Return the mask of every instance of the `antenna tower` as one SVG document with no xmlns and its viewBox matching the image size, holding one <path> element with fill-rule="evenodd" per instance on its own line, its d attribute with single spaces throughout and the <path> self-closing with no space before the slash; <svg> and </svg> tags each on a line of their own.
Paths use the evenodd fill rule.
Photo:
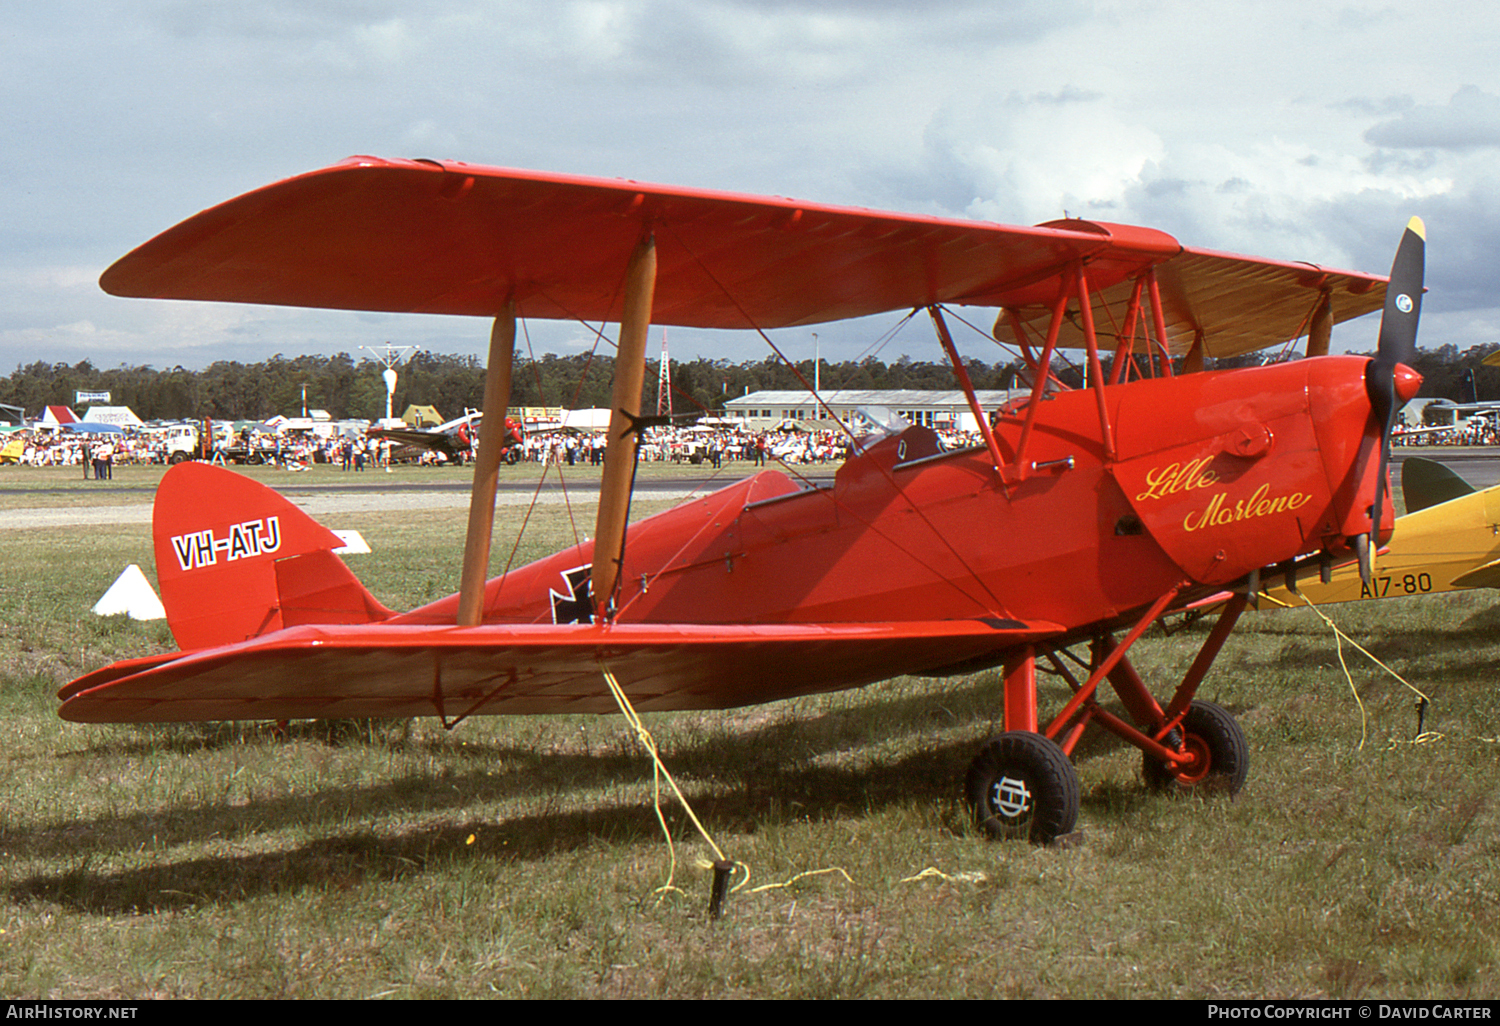
<svg viewBox="0 0 1500 1026">
<path fill-rule="evenodd" d="M 671 380 L 667 344 L 667 334 L 663 328 L 658 380 L 657 415 L 672 415 Z"/>
</svg>

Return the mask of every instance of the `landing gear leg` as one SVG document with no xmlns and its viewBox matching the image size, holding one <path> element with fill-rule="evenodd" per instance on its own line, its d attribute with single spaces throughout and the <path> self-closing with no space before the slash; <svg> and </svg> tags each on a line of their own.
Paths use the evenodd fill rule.
<svg viewBox="0 0 1500 1026">
<path fill-rule="evenodd" d="M 1079 784 L 1077 774 L 1064 751 L 1053 741 L 1037 732 L 1035 652 L 1029 645 L 1007 661 L 1005 668 L 1005 732 L 987 741 L 971 765 L 965 782 L 965 795 L 976 822 L 989 836 L 1000 839 L 1026 839 L 1043 845 L 1073 831 L 1079 811 Z"/>
<path fill-rule="evenodd" d="M 1096 724 L 1143 751 L 1143 774 L 1149 787 L 1156 790 L 1202 788 L 1236 794 L 1245 782 L 1249 762 L 1247 741 L 1233 716 L 1215 703 L 1195 699 L 1196 691 L 1247 602 L 1245 593 L 1230 599 L 1174 694 L 1163 709 L 1124 654 L 1134 638 L 1119 646 L 1109 634 L 1095 639 L 1090 676 L 1082 686 L 1054 659 L 1054 665 L 1075 689 L 1074 699 L 1046 729 L 1048 737 L 1060 736 L 1068 728 L 1062 749 L 1070 751 L 1077 734 L 1088 724 Z M 1119 718 L 1098 705 L 1094 698 L 1094 689 L 1107 677 L 1134 723 Z"/>
</svg>

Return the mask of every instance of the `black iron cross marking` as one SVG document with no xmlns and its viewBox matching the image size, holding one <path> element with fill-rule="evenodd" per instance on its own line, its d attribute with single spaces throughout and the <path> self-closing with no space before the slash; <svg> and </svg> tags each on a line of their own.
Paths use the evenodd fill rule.
<svg viewBox="0 0 1500 1026">
<path fill-rule="evenodd" d="M 585 565 L 561 573 L 567 589 L 566 594 L 553 590 L 548 590 L 551 598 L 553 620 L 555 624 L 575 623 L 592 624 L 594 610 L 591 592 L 591 565 Z"/>
</svg>

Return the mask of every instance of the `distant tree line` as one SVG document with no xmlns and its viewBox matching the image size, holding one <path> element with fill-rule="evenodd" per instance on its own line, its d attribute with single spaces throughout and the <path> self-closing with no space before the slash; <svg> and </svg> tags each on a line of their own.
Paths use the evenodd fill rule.
<svg viewBox="0 0 1500 1026">
<path fill-rule="evenodd" d="M 383 417 L 387 395 L 380 362 L 366 359 L 357 363 L 344 353 L 333 356 L 274 357 L 256 364 L 220 361 L 200 371 L 143 367 L 95 368 L 88 360 L 76 364 L 35 362 L 0 380 L 0 402 L 21 407 L 34 417 L 47 405 L 73 405 L 75 391 L 111 392 L 110 405 L 129 406 L 143 420 L 168 420 L 207 416 L 223 419 L 256 419 L 301 414 L 305 386 L 306 408 L 326 410 L 334 419 Z M 536 360 L 518 360 L 513 371 L 512 406 L 608 407 L 615 363 L 612 356 L 547 354 Z M 674 410 L 679 413 L 718 410 L 726 400 L 761 389 L 801 389 L 797 373 L 775 358 L 735 365 L 721 359 L 671 362 Z M 421 352 L 400 366 L 392 410 L 398 416 L 410 404 L 431 405 L 449 419 L 483 405 L 484 367 L 480 358 Z M 859 362 L 821 363 L 821 386 L 828 389 L 948 389 L 956 387 L 952 370 L 944 363 L 914 362 L 904 356 L 890 366 L 872 357 Z M 967 367 L 977 389 L 1008 387 L 1016 371 L 1011 365 L 990 366 L 976 360 Z M 655 412 L 658 363 L 648 361 L 641 408 Z M 796 368 L 810 384 L 814 377 L 813 361 L 805 360 Z"/>
<path fill-rule="evenodd" d="M 335 419 L 383 417 L 387 397 L 380 362 L 336 356 L 273 357 L 257 364 L 219 361 L 200 371 L 143 367 L 95 368 L 88 360 L 76 364 L 35 362 L 0 380 L 0 403 L 23 407 L 33 417 L 48 405 L 73 405 L 75 391 L 111 392 L 111 405 L 128 406 L 143 420 L 168 420 L 207 416 L 223 419 L 260 419 L 301 413 L 305 391 L 307 409 L 327 410 Z M 794 370 L 776 358 L 738 364 L 703 358 L 671 363 L 675 412 L 712 411 L 745 392 L 800 389 L 814 380 L 813 360 L 800 361 Z M 546 355 L 536 360 L 518 360 L 513 374 L 512 406 L 557 406 L 578 409 L 609 406 L 614 359 L 606 355 Z M 449 418 L 483 406 L 484 368 L 480 358 L 420 352 L 401 365 L 392 410 L 398 415 L 410 404 L 432 405 Z M 1479 399 L 1500 399 L 1500 368 L 1483 366 L 1481 360 L 1500 348 L 1492 343 L 1460 352 L 1452 344 L 1418 354 L 1413 366 L 1425 376 L 1421 396 L 1470 399 L 1470 375 Z M 826 389 L 950 389 L 958 386 L 947 363 L 918 362 L 903 356 L 889 365 L 874 357 L 821 365 L 821 386 Z M 988 364 L 972 359 L 965 365 L 976 389 L 1016 388 L 1020 362 Z M 655 411 L 658 364 L 648 360 L 641 408 Z M 1071 354 L 1074 365 L 1058 371 L 1065 383 L 1080 384 L 1077 354 Z M 1245 366 L 1263 358 L 1255 354 L 1218 362 L 1218 367 Z"/>
</svg>

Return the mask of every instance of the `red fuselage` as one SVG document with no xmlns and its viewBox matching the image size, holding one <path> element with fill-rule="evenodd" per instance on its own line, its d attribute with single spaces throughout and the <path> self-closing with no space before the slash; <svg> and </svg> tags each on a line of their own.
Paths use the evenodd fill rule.
<svg viewBox="0 0 1500 1026">
<path fill-rule="evenodd" d="M 765 472 L 630 526 L 616 620 L 621 623 L 832 623 L 989 618 L 1058 624 L 1074 636 L 1138 612 L 1174 586 L 1186 585 L 1185 594 L 1223 588 L 1259 568 L 1321 549 L 1343 550 L 1351 535 L 1367 530 L 1380 440 L 1364 387 L 1366 358 L 1330 357 L 1272 366 L 1138 382 L 1104 390 L 1115 452 L 1106 453 L 1098 402 L 1092 390 L 1058 393 L 1043 400 L 1028 444 L 1022 481 L 1004 486 L 985 449 L 940 453 L 933 433 L 920 427 L 880 439 L 845 462 L 831 488 L 802 489 L 780 472 Z M 585 543 L 489 582 L 484 602 L 485 623 L 563 623 L 581 607 L 574 600 L 586 585 L 574 571 L 593 562 L 592 543 Z M 1005 410 L 996 430 L 1002 453 L 1013 459 L 1027 411 Z M 455 598 L 399 616 L 391 623 L 453 623 Z"/>
</svg>

